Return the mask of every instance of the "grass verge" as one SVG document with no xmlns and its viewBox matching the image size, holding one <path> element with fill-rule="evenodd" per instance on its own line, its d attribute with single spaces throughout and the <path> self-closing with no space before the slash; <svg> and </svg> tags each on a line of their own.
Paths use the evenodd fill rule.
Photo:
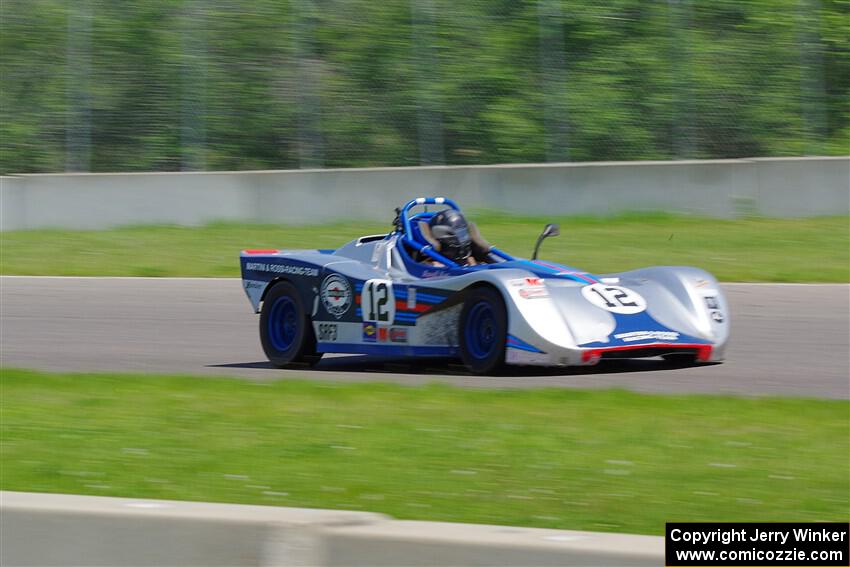
<svg viewBox="0 0 850 567">
<path fill-rule="evenodd" d="M 848 475 L 848 401 L 644 395 L 622 391 L 533 390 L 529 391 L 460 390 L 446 386 L 408 387 L 378 384 L 333 384 L 292 381 L 261 383 L 233 379 L 123 375 L 54 374 L 2 369 L 2 384 L 2 489 L 11 490 L 367 510 L 405 518 L 660 534 L 666 521 L 843 521 L 850 517 Z"/>
<path fill-rule="evenodd" d="M 545 242 L 540 257 L 599 273 L 614 272 L 652 265 L 690 265 L 702 267 L 724 281 L 809 282 L 850 282 L 850 229 L 847 216 L 804 219 L 764 219 L 720 220 L 677 215 L 627 215 L 610 218 L 560 218 L 562 237 Z M 159 226 L 127 228 L 104 231 L 71 231 L 47 230 L 0 233 L 0 273 L 27 275 L 127 276 L 238 276 L 238 252 L 245 248 L 335 248 L 362 234 L 387 232 L 388 224 L 347 223 L 324 226 L 293 227 L 231 224 L 214 224 L 197 228 Z M 472 215 L 488 240 L 511 253 L 528 258 L 545 220 L 490 214 Z"/>
</svg>

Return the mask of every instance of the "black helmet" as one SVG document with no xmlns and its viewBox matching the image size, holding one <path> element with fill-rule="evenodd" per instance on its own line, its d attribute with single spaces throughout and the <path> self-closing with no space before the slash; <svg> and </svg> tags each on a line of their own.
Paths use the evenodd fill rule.
<svg viewBox="0 0 850 567">
<path fill-rule="evenodd" d="M 453 209 L 447 209 L 437 213 L 430 219 L 429 226 L 431 234 L 440 244 L 439 253 L 451 260 L 456 261 L 464 260 L 470 256 L 472 248 L 472 243 L 466 220 L 461 213 Z"/>
</svg>

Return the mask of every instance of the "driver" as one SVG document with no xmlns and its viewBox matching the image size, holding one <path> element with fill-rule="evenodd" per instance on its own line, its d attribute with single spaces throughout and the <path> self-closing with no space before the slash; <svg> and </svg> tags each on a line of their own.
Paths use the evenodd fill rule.
<svg viewBox="0 0 850 567">
<path fill-rule="evenodd" d="M 437 251 L 444 256 L 462 266 L 477 266 L 478 262 L 473 254 L 473 240 L 470 234 L 470 228 L 463 214 L 453 209 L 446 209 L 435 214 L 430 220 L 428 225 L 431 237 L 439 244 Z"/>
</svg>

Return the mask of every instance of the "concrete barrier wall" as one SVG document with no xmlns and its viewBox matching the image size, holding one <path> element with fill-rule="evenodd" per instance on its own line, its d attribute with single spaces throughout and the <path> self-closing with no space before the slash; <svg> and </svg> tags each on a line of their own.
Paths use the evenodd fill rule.
<svg viewBox="0 0 850 567">
<path fill-rule="evenodd" d="M 78 174 L 24 175 L 0 178 L 0 229 L 9 230 L 52 227 L 97 229 L 130 224 L 162 224 L 195 225 L 218 220 L 303 224 L 355 218 L 390 221 L 394 207 L 415 196 L 440 195 L 455 197 L 465 208 L 486 208 L 537 215 L 607 214 L 632 210 L 680 211 L 722 217 L 756 213 L 763 215 L 797 217 L 850 213 L 850 157 L 812 158 L 756 159 L 664 162 L 633 162 L 275 171 L 202 173 Z"/>
<path fill-rule="evenodd" d="M 664 562 L 663 538 L 656 537 L 542 529 L 404 521 L 397 521 L 373 513 L 166 501 L 9 492 L 0 492 L 0 564 L 5 567 L 42 565 L 141 566 L 154 565 L 331 566 L 464 565 L 659 566 Z"/>
</svg>

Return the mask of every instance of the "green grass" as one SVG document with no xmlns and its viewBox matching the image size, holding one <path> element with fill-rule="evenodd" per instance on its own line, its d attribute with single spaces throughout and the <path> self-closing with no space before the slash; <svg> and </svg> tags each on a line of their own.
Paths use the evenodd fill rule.
<svg viewBox="0 0 850 567">
<path fill-rule="evenodd" d="M 541 257 L 599 273 L 619 271 L 651 265 L 694 265 L 708 270 L 724 281 L 795 281 L 846 282 L 850 280 L 850 229 L 847 216 L 805 219 L 762 219 L 721 220 L 675 215 L 652 214 L 648 215 L 627 215 L 611 218 L 558 218 L 563 236 L 544 242 Z M 238 276 L 238 252 L 245 248 L 334 248 L 362 234 L 387 232 L 389 225 L 356 223 L 296 227 L 226 224 L 214 224 L 199 228 L 161 227 L 139 227 L 100 231 L 32 231 L 8 232 L 0 234 L 0 273 L 9 275 L 214 276 Z M 546 219 L 531 219 L 484 213 L 473 216 L 487 239 L 511 253 L 527 258 Z"/>
<path fill-rule="evenodd" d="M 231 379 L 127 375 L 51 374 L 6 369 L 2 371 L 2 489 L 11 490 L 368 510 L 405 518 L 661 534 L 665 521 L 846 521 L 850 517 L 848 475 L 848 401 L 644 395 L 622 391 L 537 390 L 525 391 L 460 390 L 445 386 L 409 387 L 379 384 L 335 384 L 286 381 L 263 383 Z"/>
</svg>

